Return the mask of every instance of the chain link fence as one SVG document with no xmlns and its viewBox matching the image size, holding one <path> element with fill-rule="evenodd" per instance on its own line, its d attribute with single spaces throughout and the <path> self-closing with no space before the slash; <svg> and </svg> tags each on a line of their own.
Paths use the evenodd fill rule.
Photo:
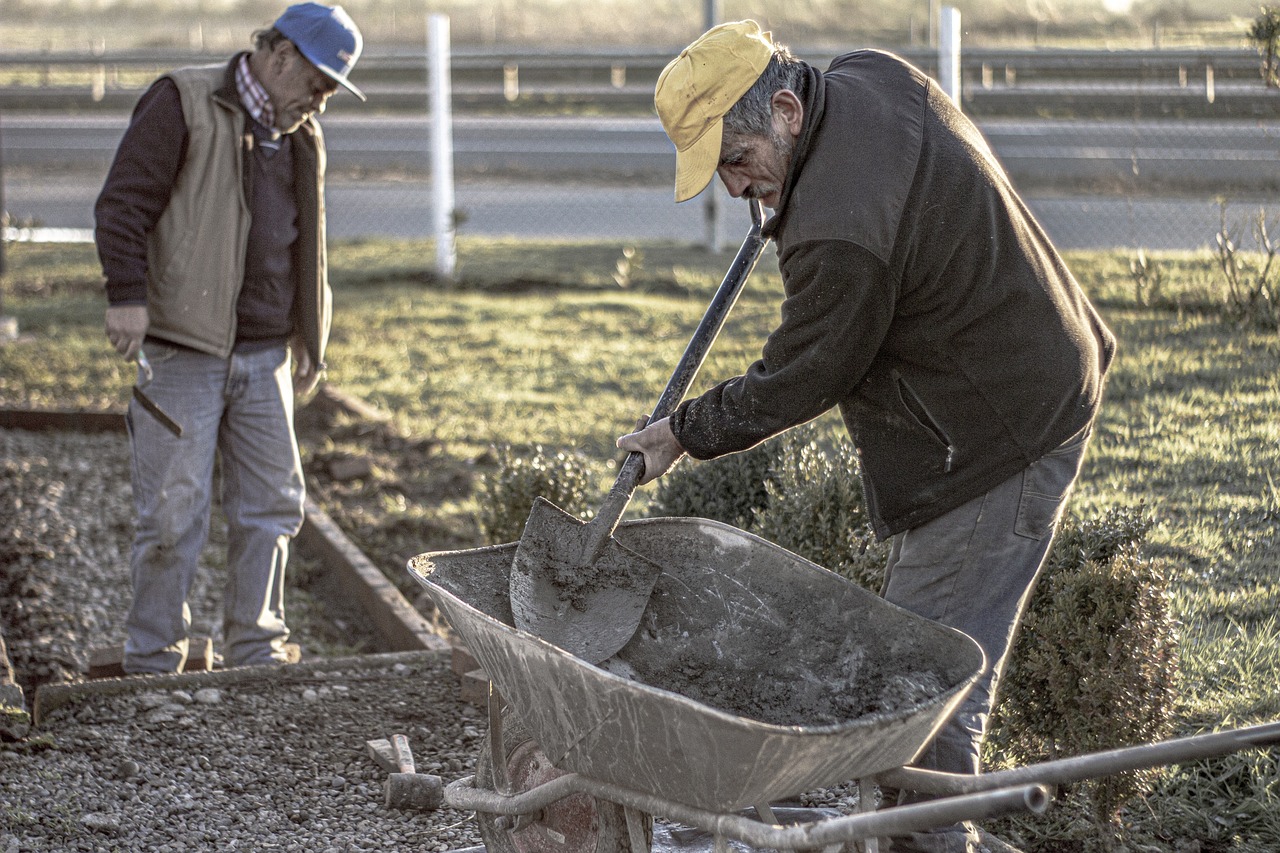
<svg viewBox="0 0 1280 853">
<path fill-rule="evenodd" d="M 1230 124 L 1169 119 L 1150 121 L 979 122 L 1034 214 L 1060 248 L 1179 250 L 1212 248 L 1224 220 L 1233 227 L 1264 209 L 1280 210 L 1280 119 Z M 677 206 L 672 199 L 673 155 L 661 158 L 666 167 L 621 178 L 584 167 L 580 173 L 560 172 L 553 180 L 495 179 L 476 172 L 460 177 L 457 187 L 458 234 L 562 239 L 671 240 L 736 243 L 747 224 L 745 206 L 729 197 L 716 181 L 714 202 L 705 196 Z M 430 177 L 425 173 L 388 180 L 335 176 L 329 187 L 333 236 L 427 237 L 430 218 Z"/>
<path fill-rule="evenodd" d="M 1224 222 L 1240 232 L 1239 224 L 1263 210 L 1280 209 L 1280 92 L 1238 78 L 1208 91 L 1204 83 L 1139 82 L 1118 86 L 1100 82 L 1072 86 L 1073 109 L 1094 109 L 1065 117 L 1038 114 L 1034 105 L 1022 115 L 1001 114 L 974 97 L 990 114 L 972 115 L 1049 236 L 1063 248 L 1146 248 L 1150 250 L 1194 250 L 1213 246 Z M 672 204 L 674 159 L 655 118 L 646 123 L 651 138 L 629 151 L 611 151 L 604 141 L 596 147 L 564 117 L 566 154 L 545 182 L 489 175 L 485 168 L 503 170 L 506 160 L 476 166 L 473 155 L 459 155 L 469 164 L 457 179 L 459 234 L 624 240 L 659 238 L 735 244 L 746 222 L 745 211 L 716 184 L 718 199 Z M 395 181 L 348 181 L 336 176 L 332 185 L 333 226 L 336 234 L 359 231 L 356 222 L 382 221 L 376 233 L 428 237 L 429 174 L 421 173 Z M 1061 91 L 1045 90 L 1044 105 L 1064 97 Z M 617 134 L 637 131 L 619 126 Z"/>
</svg>

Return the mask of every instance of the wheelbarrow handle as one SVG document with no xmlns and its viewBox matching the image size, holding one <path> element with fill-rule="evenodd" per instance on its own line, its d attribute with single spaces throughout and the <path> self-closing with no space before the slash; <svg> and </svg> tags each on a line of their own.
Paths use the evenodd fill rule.
<svg viewBox="0 0 1280 853">
<path fill-rule="evenodd" d="M 899 768 L 877 775 L 878 782 L 927 794 L 944 796 L 985 791 L 1012 785 L 1035 783 L 1063 785 L 1125 772 L 1209 758 L 1253 748 L 1274 748 L 1280 744 L 1280 720 L 1247 727 L 1208 733 L 1081 755 L 1009 769 L 974 775 L 951 774 L 908 767 Z"/>
<path fill-rule="evenodd" d="M 767 241 L 762 232 L 764 219 L 761 201 L 749 200 L 751 227 L 649 418 L 650 423 L 669 416 L 683 399 L 738 298 Z M 644 455 L 633 450 L 626 458 L 615 482 L 593 522 L 603 528 L 602 543 L 611 536 L 628 504 L 644 471 Z"/>
</svg>

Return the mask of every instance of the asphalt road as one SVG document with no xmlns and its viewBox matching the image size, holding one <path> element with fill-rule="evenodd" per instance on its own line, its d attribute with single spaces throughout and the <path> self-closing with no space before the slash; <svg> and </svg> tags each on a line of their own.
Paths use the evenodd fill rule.
<svg viewBox="0 0 1280 853">
<path fill-rule="evenodd" d="M 1191 248 L 1211 244 L 1219 224 L 1218 195 L 1242 211 L 1276 200 L 1280 169 L 1280 122 L 1092 122 L 1001 120 L 981 125 L 995 152 L 1055 241 L 1064 247 L 1142 246 L 1148 248 Z M 460 233 L 548 238 L 701 239 L 706 232 L 704 203 L 673 204 L 669 184 L 675 158 L 656 118 L 508 117 L 455 117 L 456 208 L 462 219 Z M 330 156 L 330 227 L 332 236 L 427 236 L 430 221 L 429 124 L 426 118 L 338 116 L 324 120 Z M 3 157 L 5 206 L 16 221 L 83 230 L 92 227 L 92 202 L 128 118 L 121 116 L 9 115 L 0 117 L 0 153 Z M 721 241 L 736 244 L 742 231 L 735 218 L 740 205 L 723 196 L 718 228 Z M 1158 194 L 1131 191 L 1138 185 L 1158 187 Z"/>
<path fill-rule="evenodd" d="M 1151 180 L 1259 185 L 1275 182 L 1280 159 L 1280 116 L 1275 121 L 1199 122 L 1144 121 L 988 120 L 980 124 L 998 157 L 1015 178 L 1034 178 L 1037 183 L 1067 183 L 1078 180 L 1140 173 Z M 614 179 L 670 174 L 674 152 L 655 117 L 564 117 L 536 118 L 467 116 L 454 118 L 455 168 L 463 175 L 519 174 L 530 177 L 587 175 Z M 67 116 L 20 114 L 0 117 L 0 137 L 7 166 L 75 164 L 105 168 L 127 123 L 127 116 Z M 388 116 L 364 118 L 344 114 L 323 120 L 333 169 L 424 171 L 429 165 L 429 120 L 423 117 Z"/>
</svg>

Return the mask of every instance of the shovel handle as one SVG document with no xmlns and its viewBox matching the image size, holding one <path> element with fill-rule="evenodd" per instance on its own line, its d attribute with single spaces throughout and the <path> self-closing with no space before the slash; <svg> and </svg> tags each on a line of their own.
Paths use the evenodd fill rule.
<svg viewBox="0 0 1280 853">
<path fill-rule="evenodd" d="M 669 416 L 679 404 L 691 385 L 767 242 L 762 233 L 764 219 L 761 201 L 749 200 L 751 227 L 649 418 L 650 423 Z M 600 511 L 589 524 L 600 529 L 593 533 L 593 541 L 603 548 L 614 531 L 633 494 L 639 480 L 644 472 L 644 458 L 642 452 L 629 453 Z"/>
</svg>

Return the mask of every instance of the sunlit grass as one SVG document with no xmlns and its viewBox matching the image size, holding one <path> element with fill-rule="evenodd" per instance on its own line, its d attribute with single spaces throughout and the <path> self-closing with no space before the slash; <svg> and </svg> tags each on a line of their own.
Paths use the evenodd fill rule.
<svg viewBox="0 0 1280 853">
<path fill-rule="evenodd" d="M 329 359 L 330 380 L 404 417 L 408 428 L 454 442 L 487 444 L 497 441 L 577 446 L 597 455 L 605 451 L 610 429 L 628 425 L 652 410 L 705 307 L 698 300 L 631 293 L 599 294 L 573 292 L 519 297 L 465 292 L 442 299 L 437 291 L 418 299 L 394 299 L 382 286 L 337 298 L 339 317 L 352 299 L 379 307 L 362 310 L 360 323 L 338 322 Z M 744 312 L 724 332 L 715 359 L 706 367 L 708 377 L 729 368 L 735 357 L 746 358 L 747 338 L 734 332 L 753 312 Z"/>
</svg>

